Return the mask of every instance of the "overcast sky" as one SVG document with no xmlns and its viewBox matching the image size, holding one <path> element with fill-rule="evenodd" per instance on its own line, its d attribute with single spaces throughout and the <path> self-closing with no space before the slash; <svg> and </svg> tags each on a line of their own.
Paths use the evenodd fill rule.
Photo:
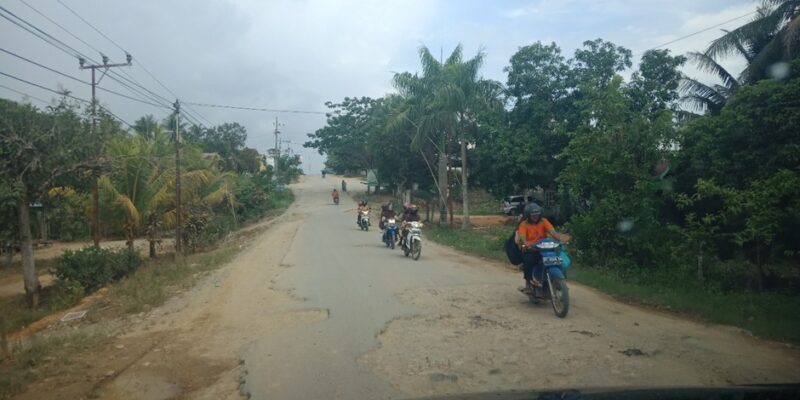
<svg viewBox="0 0 800 400">
<path fill-rule="evenodd" d="M 757 4 L 754 0 L 595 0 L 443 1 L 425 0 L 393 1 L 263 0 L 60 0 L 133 55 L 133 67 L 125 69 L 140 84 L 169 99 L 175 98 L 145 73 L 141 64 L 184 101 L 275 109 L 325 111 L 324 101 L 337 101 L 346 96 L 380 96 L 392 91 L 391 78 L 394 72 L 418 70 L 417 50 L 422 44 L 446 55 L 461 42 L 468 57 L 483 48 L 487 56 L 482 76 L 506 82 L 503 68 L 517 48 L 537 41 L 556 42 L 568 58 L 584 40 L 602 38 L 632 49 L 637 60 L 642 51 L 754 11 Z M 319 172 L 323 158 L 302 146 L 307 134 L 325 125 L 324 115 L 244 111 L 194 106 L 190 108 L 215 124 L 236 121 L 247 127 L 248 145 L 262 151 L 274 145 L 273 124 L 277 116 L 285 139 L 305 160 L 304 170 Z M 91 72 L 78 70 L 77 60 L 0 17 L 0 47 L 87 81 Z M 55 0 L 23 0 L 116 62 L 124 61 L 124 52 L 102 37 Z M 91 98 L 90 88 L 0 52 L 0 71 L 52 88 L 65 87 L 78 97 Z M 100 59 L 96 51 L 72 37 L 19 0 L 0 0 L 0 6 L 90 57 Z M 161 119 L 171 112 L 98 91 L 99 101 L 129 123 L 150 113 Z M 746 17 L 667 46 L 677 54 L 704 48 L 725 29 L 732 29 L 751 18 Z M 49 101 L 52 94 L 0 75 L 0 84 Z M 106 76 L 99 86 L 133 95 Z M 0 86 L 0 96 L 22 101 L 23 97 Z M 723 63 L 734 71 L 741 71 L 742 61 L 733 59 Z M 699 76 L 692 68 L 684 71 Z"/>
</svg>

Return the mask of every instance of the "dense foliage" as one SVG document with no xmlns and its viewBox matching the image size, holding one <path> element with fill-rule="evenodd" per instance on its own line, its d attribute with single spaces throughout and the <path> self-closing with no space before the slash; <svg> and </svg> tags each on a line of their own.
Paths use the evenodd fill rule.
<svg viewBox="0 0 800 400">
<path fill-rule="evenodd" d="M 108 115 L 101 111 L 96 129 L 90 129 L 88 112 L 65 98 L 44 109 L 0 99 L 0 226 L 0 240 L 7 251 L 21 247 L 26 290 L 34 304 L 39 285 L 32 254 L 33 240 L 82 240 L 90 236 L 91 188 L 97 181 L 101 234 L 103 238 L 125 238 L 131 250 L 139 237 L 149 241 L 150 257 L 155 257 L 164 236 L 170 236 L 176 225 L 176 178 L 174 130 L 182 132 L 181 156 L 182 240 L 189 250 L 207 245 L 224 236 L 244 222 L 255 220 L 287 196 L 280 187 L 297 179 L 301 173 L 299 157 L 281 154 L 278 174 L 255 149 L 244 147 L 248 132 L 238 123 L 226 123 L 215 127 L 176 126 L 177 120 L 173 114 L 160 123 L 152 115 L 138 119 L 130 131 L 124 129 Z M 77 281 L 85 290 L 93 290 L 96 285 L 117 277 L 114 265 L 102 266 L 104 262 L 114 261 L 104 252 L 95 249 L 76 254 L 66 254 L 61 268 L 66 280 Z M 83 281 L 82 274 L 96 276 L 97 282 Z"/>
<path fill-rule="evenodd" d="M 120 279 L 131 273 L 140 266 L 142 261 L 140 255 L 135 251 L 125 248 L 116 251 L 97 247 L 88 247 L 77 251 L 67 250 L 57 259 L 54 274 L 61 284 L 73 291 L 78 291 L 88 294 L 100 288 L 106 284 Z"/>
<path fill-rule="evenodd" d="M 754 20 L 725 34 L 705 51 L 673 56 L 668 50 L 650 50 L 634 61 L 631 50 L 600 39 L 587 41 L 568 59 L 554 42 L 523 45 L 510 59 L 504 88 L 477 75 L 482 53 L 470 60 L 462 60 L 460 47 L 444 62 L 437 61 L 424 46 L 420 51 L 421 73 L 397 73 L 394 80 L 397 93 L 380 98 L 346 98 L 340 103 L 329 103 L 328 125 L 314 133 L 306 145 L 328 155 L 329 166 L 338 171 L 377 170 L 381 186 L 400 191 L 414 187 L 440 189 L 431 199 L 446 203 L 459 196 L 456 189 L 470 182 L 500 197 L 532 192 L 546 208 L 546 213 L 574 234 L 576 254 L 583 264 L 650 276 L 667 274 L 676 280 L 722 290 L 796 290 L 800 284 L 800 202 L 800 63 L 797 59 L 798 6 L 796 0 L 767 1 Z M 688 61 L 720 77 L 721 85 L 690 79 L 678 70 Z M 727 54 L 741 54 L 749 64 L 737 77 L 715 63 Z M 492 107 L 493 98 L 502 101 L 506 107 Z M 459 173 L 469 165 L 469 176 Z M 466 101 L 467 93 L 479 94 Z M 630 70 L 627 81 L 620 75 Z"/>
</svg>

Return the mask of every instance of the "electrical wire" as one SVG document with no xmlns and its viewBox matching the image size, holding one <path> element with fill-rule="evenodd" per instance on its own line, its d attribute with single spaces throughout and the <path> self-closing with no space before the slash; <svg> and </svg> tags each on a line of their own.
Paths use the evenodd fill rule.
<svg viewBox="0 0 800 400">
<path fill-rule="evenodd" d="M 29 63 L 75 81 L 86 85 L 91 86 L 91 83 L 80 79 L 46 66 L 42 64 L 19 55 L 6 49 L 0 48 L 0 51 L 18 58 Z M 139 99 L 105 88 L 98 85 L 97 89 L 122 97 L 145 104 L 160 108 L 170 108 L 159 104 L 153 103 Z"/>
<path fill-rule="evenodd" d="M 754 11 L 747 13 L 714 25 L 695 32 L 691 33 L 670 41 L 650 48 L 644 51 L 645 52 L 657 49 L 686 39 L 693 36 L 706 32 L 710 30 L 724 25 L 751 15 L 758 13 L 758 11 Z"/>
<path fill-rule="evenodd" d="M 323 115 L 327 112 L 317 111 L 298 110 L 284 109 L 273 109 L 253 107 L 245 107 L 226 105 L 192 102 L 183 102 L 183 104 L 187 104 L 192 105 L 203 107 L 217 108 L 236 109 L 250 111 L 272 112 L 279 113 L 309 114 L 318 114 Z"/>
<path fill-rule="evenodd" d="M 92 29 L 114 45 L 119 49 L 129 55 L 129 52 L 103 32 L 92 24 L 73 9 L 60 0 L 57 0 L 62 6 Z M 136 64 L 141 67 L 152 79 L 168 92 L 176 98 L 181 98 L 176 93 L 171 90 L 159 80 L 140 62 Z M 191 113 L 195 114 L 210 124 L 213 124 L 198 112 L 192 109 L 187 107 L 187 114 Z M 156 94 L 143 87 L 141 87 L 151 93 Z M 200 123 L 201 127 L 204 124 Z"/>
<path fill-rule="evenodd" d="M 2 75 L 38 88 L 66 97 L 89 104 L 93 103 L 88 100 L 71 95 L 67 92 L 63 92 L 55 90 L 39 84 L 29 81 L 7 73 L 0 71 L 0 75 Z M 108 109 L 102 106 L 98 105 L 99 108 L 120 121 L 129 127 L 134 128 L 130 124 L 123 119 L 119 117 Z"/>
<path fill-rule="evenodd" d="M 40 98 L 21 91 L 12 88 L 4 85 L 0 84 L 0 88 L 4 88 L 5 89 L 16 93 L 22 95 L 39 101 L 45 104 L 49 104 L 51 103 L 47 101 Z"/>
<path fill-rule="evenodd" d="M 63 31 L 82 43 L 90 48 L 96 52 L 102 54 L 102 52 L 98 49 L 71 32 L 71 31 L 67 29 L 34 7 L 24 0 L 18 0 L 22 3 L 35 12 L 39 15 L 46 19 L 50 22 L 58 27 Z"/>
</svg>

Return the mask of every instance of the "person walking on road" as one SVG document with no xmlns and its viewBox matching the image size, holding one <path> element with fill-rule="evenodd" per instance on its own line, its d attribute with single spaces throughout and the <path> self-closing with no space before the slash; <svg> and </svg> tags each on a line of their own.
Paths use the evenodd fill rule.
<svg viewBox="0 0 800 400">
<path fill-rule="evenodd" d="M 346 181 L 344 180 L 342 180 L 341 184 L 342 192 L 346 192 L 347 190 L 346 188 L 347 184 L 346 186 Z"/>
</svg>

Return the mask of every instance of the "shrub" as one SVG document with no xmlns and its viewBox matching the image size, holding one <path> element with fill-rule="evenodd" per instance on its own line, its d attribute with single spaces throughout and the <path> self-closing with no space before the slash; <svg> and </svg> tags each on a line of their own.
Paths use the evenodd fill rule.
<svg viewBox="0 0 800 400">
<path fill-rule="evenodd" d="M 55 275 L 62 286 L 74 290 L 78 287 L 82 288 L 86 293 L 90 293 L 100 288 L 106 284 L 120 279 L 136 270 L 141 264 L 141 257 L 136 251 L 125 248 L 116 251 L 97 247 L 88 247 L 77 251 L 67 250 L 56 260 Z"/>
</svg>

